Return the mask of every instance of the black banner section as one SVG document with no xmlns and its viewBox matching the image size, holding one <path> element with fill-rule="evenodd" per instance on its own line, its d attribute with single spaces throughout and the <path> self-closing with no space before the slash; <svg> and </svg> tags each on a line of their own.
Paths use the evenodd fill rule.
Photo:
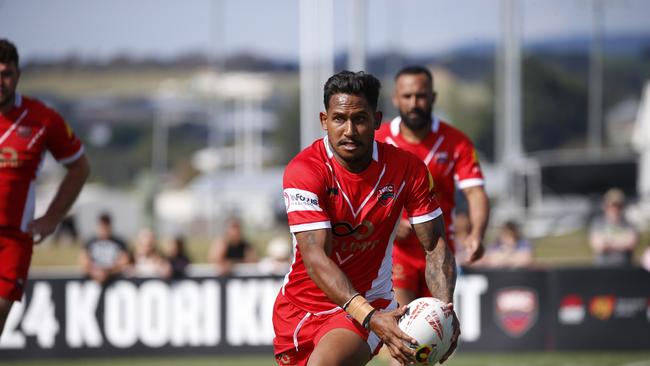
<svg viewBox="0 0 650 366">
<path fill-rule="evenodd" d="M 0 359 L 156 355 L 272 354 L 272 306 L 282 282 L 282 277 L 249 276 L 245 277 L 197 277 L 171 282 L 154 279 L 119 279 L 103 288 L 94 282 L 74 277 L 59 278 L 35 277 L 30 280 L 24 302 L 14 304 L 0 343 Z M 461 324 L 461 350 L 466 351 L 549 350 L 595 350 L 650 349 L 650 274 L 640 269 L 556 269 L 531 271 L 467 270 L 458 280 L 455 303 Z"/>
<path fill-rule="evenodd" d="M 549 309 L 544 302 L 548 299 L 547 280 L 547 272 L 540 271 L 467 271 L 459 277 L 455 297 L 455 305 L 461 324 L 461 346 L 463 350 L 537 350 L 545 348 L 545 337 L 548 325 Z"/>
<path fill-rule="evenodd" d="M 596 270 L 566 269 L 549 272 L 549 283 L 552 290 L 551 307 L 554 319 L 553 325 L 554 347 L 560 350 L 590 350 L 594 349 L 645 350 L 650 349 L 650 273 L 639 269 L 622 269 Z"/>
<path fill-rule="evenodd" d="M 280 277 L 242 277 L 238 278 L 193 278 L 171 282 L 154 279 L 139 279 L 117 280 L 103 288 L 93 281 L 70 278 L 31 278 L 24 302 L 14 304 L 0 343 L 0 359 L 59 357 L 77 357 L 190 354 L 194 355 L 252 353 L 272 353 L 272 306 L 282 282 Z"/>
</svg>

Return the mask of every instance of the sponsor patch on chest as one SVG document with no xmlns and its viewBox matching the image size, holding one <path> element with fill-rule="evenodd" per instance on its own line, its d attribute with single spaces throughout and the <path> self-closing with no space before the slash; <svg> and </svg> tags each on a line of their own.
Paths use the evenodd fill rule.
<svg viewBox="0 0 650 366">
<path fill-rule="evenodd" d="M 395 188 L 393 184 L 389 184 L 387 185 L 382 187 L 377 190 L 377 199 L 378 201 L 381 205 L 386 206 L 394 199 L 395 195 Z"/>
</svg>

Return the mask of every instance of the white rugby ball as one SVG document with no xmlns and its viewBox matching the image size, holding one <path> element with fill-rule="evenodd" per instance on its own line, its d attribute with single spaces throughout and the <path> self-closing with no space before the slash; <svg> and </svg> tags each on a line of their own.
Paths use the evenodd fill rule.
<svg viewBox="0 0 650 366">
<path fill-rule="evenodd" d="M 444 302 L 438 299 L 430 297 L 425 297 L 414 300 L 408 304 L 406 313 L 400 318 L 398 323 L 401 330 L 418 341 L 418 345 L 409 345 L 417 351 L 414 360 L 416 365 L 434 365 L 446 354 L 449 349 L 453 332 L 453 316 L 452 311 L 448 311 Z"/>
</svg>

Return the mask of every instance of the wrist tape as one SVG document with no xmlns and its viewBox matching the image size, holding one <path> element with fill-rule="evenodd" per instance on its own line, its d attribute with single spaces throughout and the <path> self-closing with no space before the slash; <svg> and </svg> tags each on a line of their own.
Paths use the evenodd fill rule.
<svg viewBox="0 0 650 366">
<path fill-rule="evenodd" d="M 346 310 L 359 324 L 363 324 L 369 314 L 376 309 L 361 295 L 353 297 L 347 306 Z"/>
</svg>

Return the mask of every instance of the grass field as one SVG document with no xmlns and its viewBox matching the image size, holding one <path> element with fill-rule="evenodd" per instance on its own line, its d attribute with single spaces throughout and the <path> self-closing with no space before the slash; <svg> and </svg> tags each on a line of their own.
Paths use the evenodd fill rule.
<svg viewBox="0 0 650 366">
<path fill-rule="evenodd" d="M 448 366 L 650 366 L 650 352 L 577 353 L 563 353 L 545 352 L 541 353 L 468 353 L 456 355 L 444 365 Z M 11 365 L 22 366 L 80 366 L 84 365 L 103 366 L 222 366 L 271 366 L 276 365 L 271 357 L 195 357 L 137 358 L 86 359 L 72 360 L 24 361 L 13 361 Z M 368 365 L 375 366 L 388 366 L 387 362 L 377 358 Z"/>
</svg>

